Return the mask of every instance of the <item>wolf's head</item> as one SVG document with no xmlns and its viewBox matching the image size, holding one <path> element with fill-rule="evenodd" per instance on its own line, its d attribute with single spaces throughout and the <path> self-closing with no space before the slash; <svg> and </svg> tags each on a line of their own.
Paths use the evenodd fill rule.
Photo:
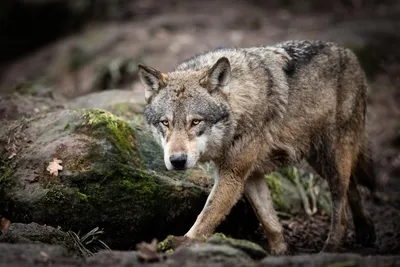
<svg viewBox="0 0 400 267">
<path fill-rule="evenodd" d="M 229 133 L 230 124 L 229 119 L 229 108 L 226 101 L 231 75 L 230 64 L 228 58 L 222 57 L 210 68 L 195 70 L 176 71 L 166 74 L 147 66 L 139 64 L 139 77 L 144 86 L 147 104 L 144 111 L 145 120 L 148 127 L 164 149 L 164 161 L 168 170 L 192 168 L 199 161 L 206 161 L 214 159 L 222 150 L 225 138 Z"/>
</svg>

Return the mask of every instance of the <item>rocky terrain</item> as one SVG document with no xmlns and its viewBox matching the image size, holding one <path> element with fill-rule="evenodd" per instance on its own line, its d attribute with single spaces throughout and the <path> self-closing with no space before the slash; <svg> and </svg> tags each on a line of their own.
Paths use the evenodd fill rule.
<svg viewBox="0 0 400 267">
<path fill-rule="evenodd" d="M 289 1 L 287 6 L 277 5 L 268 6 L 261 1 L 236 1 L 234 5 L 227 1 L 166 1 L 162 7 L 154 1 L 102 1 L 84 7 L 70 1 L 67 18 L 80 18 L 76 25 L 64 24 L 53 41 L 36 39 L 34 47 L 13 47 L 14 54 L 3 55 L 0 67 L 0 266 L 139 266 L 143 265 L 166 266 L 400 266 L 400 53 L 398 49 L 400 42 L 400 5 L 393 0 L 379 6 L 373 1 L 351 1 L 352 5 L 341 5 L 341 0 L 326 10 L 309 1 L 309 6 L 300 6 Z M 197 53 L 220 46 L 235 46 L 240 47 L 280 42 L 289 39 L 312 39 L 331 40 L 354 49 L 368 76 L 370 87 L 367 125 L 380 188 L 374 196 L 362 188 L 366 206 L 372 217 L 377 231 L 375 247 L 363 248 L 354 243 L 354 232 L 350 230 L 343 247 L 335 254 L 318 254 L 329 231 L 330 199 L 326 183 L 304 164 L 266 175 L 289 247 L 289 256 L 269 257 L 266 238 L 247 200 L 241 199 L 217 230 L 217 234 L 205 242 L 178 247 L 175 241 L 189 229 L 203 206 L 212 185 L 212 165 L 205 165 L 183 172 L 165 171 L 161 149 L 142 127 L 144 96 L 137 75 L 137 64 L 142 62 L 168 72 L 180 61 Z M 57 14 L 52 8 L 63 2 L 56 1 L 49 7 L 47 1 L 25 1 L 35 7 L 35 15 Z M 10 33 L 8 16 L 0 12 L 0 20 L 7 23 L 0 27 L 0 34 Z M 19 9 L 5 0 L 0 8 L 13 14 Z M 15 30 L 25 30 L 22 18 Z M 28 17 L 26 21 L 34 26 L 34 19 Z M 43 23 L 38 26 L 45 30 L 48 24 Z M 16 39 L 4 34 L 13 43 Z M 43 3 L 47 9 L 39 9 Z"/>
</svg>

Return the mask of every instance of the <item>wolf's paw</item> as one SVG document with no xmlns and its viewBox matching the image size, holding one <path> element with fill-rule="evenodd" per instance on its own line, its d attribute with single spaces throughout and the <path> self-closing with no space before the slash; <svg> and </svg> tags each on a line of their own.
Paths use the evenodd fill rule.
<svg viewBox="0 0 400 267">
<path fill-rule="evenodd" d="M 325 243 L 323 247 L 320 252 L 321 253 L 333 253 L 338 251 L 340 244 L 340 242 L 336 242 L 328 237 L 328 238 Z"/>
<path fill-rule="evenodd" d="M 355 224 L 355 228 L 356 242 L 361 245 L 365 247 L 373 247 L 376 240 L 375 226 L 370 217 L 367 217 L 365 221 L 356 225 Z"/>
<path fill-rule="evenodd" d="M 187 237 L 188 236 L 177 236 L 169 235 L 166 239 L 160 242 L 159 242 L 157 246 L 160 251 L 164 252 L 174 250 L 179 247 L 189 246 L 190 245 L 201 242 L 199 240 Z"/>
<path fill-rule="evenodd" d="M 270 249 L 270 254 L 274 256 L 289 256 L 290 254 L 288 252 L 288 248 L 287 250 L 286 244 L 283 244 L 282 246 L 274 248 L 275 249 Z"/>
</svg>

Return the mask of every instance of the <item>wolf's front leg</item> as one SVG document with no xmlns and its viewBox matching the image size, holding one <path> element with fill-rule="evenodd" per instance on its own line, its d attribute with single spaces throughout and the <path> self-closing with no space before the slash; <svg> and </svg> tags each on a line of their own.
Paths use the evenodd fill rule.
<svg viewBox="0 0 400 267">
<path fill-rule="evenodd" d="M 242 195 L 244 188 L 244 177 L 238 177 L 230 172 L 227 173 L 221 172 L 219 177 L 215 181 L 214 185 L 203 209 L 199 215 L 196 221 L 189 231 L 185 235 L 186 237 L 193 238 L 206 238 L 210 236 L 236 203 Z"/>
</svg>

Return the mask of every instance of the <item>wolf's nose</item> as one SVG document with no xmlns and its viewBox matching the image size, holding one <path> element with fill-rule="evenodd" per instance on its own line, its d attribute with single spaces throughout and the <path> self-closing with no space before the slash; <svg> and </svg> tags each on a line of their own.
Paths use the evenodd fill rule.
<svg viewBox="0 0 400 267">
<path fill-rule="evenodd" d="M 172 165 L 175 169 L 184 169 L 187 161 L 187 156 L 185 154 L 181 154 L 182 153 L 178 154 L 174 154 L 169 157 L 171 158 L 169 158 Z"/>
</svg>

